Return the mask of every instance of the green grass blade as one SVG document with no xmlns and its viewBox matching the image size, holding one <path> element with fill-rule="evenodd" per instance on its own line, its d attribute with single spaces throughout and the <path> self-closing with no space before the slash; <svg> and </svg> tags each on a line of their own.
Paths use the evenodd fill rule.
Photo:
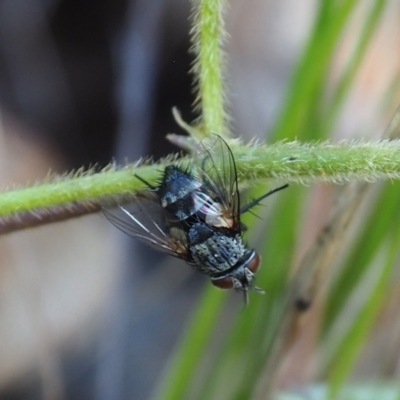
<svg viewBox="0 0 400 400">
<path fill-rule="evenodd" d="M 384 265 L 376 264 L 371 267 L 379 272 L 375 285 L 371 290 L 357 317 L 354 320 L 349 330 L 335 351 L 336 356 L 330 361 L 330 369 L 328 375 L 330 387 L 330 397 L 333 398 L 338 394 L 343 384 L 345 383 L 360 352 L 367 341 L 374 323 L 379 312 L 384 304 L 393 272 L 393 269 L 397 267 L 396 262 L 398 256 L 400 239 L 400 225 L 396 223 L 392 225 L 392 229 L 388 229 L 389 243 Z"/>
<path fill-rule="evenodd" d="M 165 377 L 158 391 L 156 398 L 160 400 L 173 400 L 186 399 L 185 394 L 190 382 L 194 377 L 200 358 L 207 352 L 208 344 L 218 320 L 221 310 L 226 299 L 226 295 L 222 291 L 216 290 L 213 286 L 209 285 L 205 290 L 197 309 L 193 314 L 191 322 L 184 335 L 173 358 L 172 362 L 168 365 Z"/>
</svg>

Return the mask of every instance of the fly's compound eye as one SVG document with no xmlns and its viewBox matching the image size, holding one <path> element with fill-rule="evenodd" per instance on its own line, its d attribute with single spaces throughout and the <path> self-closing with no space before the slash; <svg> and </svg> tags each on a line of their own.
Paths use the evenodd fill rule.
<svg viewBox="0 0 400 400">
<path fill-rule="evenodd" d="M 252 259 L 248 262 L 247 267 L 252 273 L 254 273 L 259 269 L 261 261 L 260 256 L 256 253 L 255 253 Z"/>
<path fill-rule="evenodd" d="M 213 285 L 221 289 L 230 289 L 234 288 L 234 284 L 231 277 L 226 277 L 224 278 L 212 280 L 211 281 Z"/>
</svg>

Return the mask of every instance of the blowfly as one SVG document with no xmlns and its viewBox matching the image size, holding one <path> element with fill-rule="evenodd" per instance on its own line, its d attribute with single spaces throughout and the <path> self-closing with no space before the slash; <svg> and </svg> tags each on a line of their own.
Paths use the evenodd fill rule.
<svg viewBox="0 0 400 400">
<path fill-rule="evenodd" d="M 244 228 L 239 216 L 248 211 L 266 197 L 289 186 L 285 185 L 273 190 L 244 206 L 240 206 L 236 166 L 232 151 L 224 140 L 219 135 L 211 135 L 199 143 L 190 166 L 184 168 L 174 165 L 166 166 L 157 185 L 153 185 L 137 176 L 146 186 L 145 190 L 138 192 L 131 203 L 111 209 L 104 208 L 105 216 L 118 228 L 129 235 L 157 249 L 184 260 L 196 270 L 210 277 L 213 284 L 222 289 L 233 289 L 243 292 L 246 303 L 249 289 L 263 292 L 253 282 L 255 272 L 260 268 L 260 256 L 244 243 L 242 233 Z"/>
</svg>

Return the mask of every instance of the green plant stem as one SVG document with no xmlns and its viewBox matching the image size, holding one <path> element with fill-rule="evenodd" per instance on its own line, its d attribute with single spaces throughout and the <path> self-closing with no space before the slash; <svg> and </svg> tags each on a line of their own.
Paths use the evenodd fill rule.
<svg viewBox="0 0 400 400">
<path fill-rule="evenodd" d="M 324 142 L 313 145 L 296 142 L 280 142 L 270 146 L 263 145 L 249 146 L 232 143 L 231 147 L 235 158 L 240 182 L 246 186 L 273 178 L 286 181 L 299 182 L 325 181 L 330 182 L 361 181 L 374 181 L 380 179 L 400 179 L 400 140 L 383 140 L 376 142 L 358 142 L 334 144 Z M 164 164 L 171 164 L 170 159 L 158 164 L 138 167 L 127 167 L 121 170 L 107 171 L 64 179 L 59 179 L 53 182 L 1 193 L 0 198 L 0 216 L 68 204 L 74 202 L 97 202 L 109 197 L 112 204 L 114 197 L 129 195 L 143 188 L 143 183 L 135 177 L 135 173 L 150 182 L 156 182 L 159 178 Z M 177 162 L 184 167 L 191 161 L 188 157 Z"/>
<path fill-rule="evenodd" d="M 193 49 L 196 55 L 196 59 L 193 68 L 198 91 L 195 102 L 200 106 L 201 112 L 202 130 L 204 134 L 212 132 L 222 135 L 227 135 L 226 115 L 224 109 L 223 78 L 223 52 L 221 47 L 222 41 L 225 35 L 223 17 L 224 0 L 200 0 L 199 2 L 195 1 L 196 9 L 194 14 L 193 37 L 194 44 Z"/>
<path fill-rule="evenodd" d="M 196 55 L 193 70 L 197 87 L 197 96 L 195 100 L 201 111 L 200 130 L 203 137 L 212 131 L 226 137 L 228 133 L 227 117 L 224 109 L 223 74 L 223 54 L 221 46 L 224 35 L 223 14 L 224 0 L 194 0 L 195 11 L 193 21 L 193 49 Z M 208 289 L 204 294 L 197 309 L 192 318 L 172 363 L 166 372 L 166 377 L 161 383 L 157 398 L 163 399 L 180 399 L 187 398 L 186 392 L 195 374 L 199 360 L 206 351 L 210 339 L 226 298 L 220 293 Z M 190 128 L 187 132 L 194 132 Z"/>
</svg>

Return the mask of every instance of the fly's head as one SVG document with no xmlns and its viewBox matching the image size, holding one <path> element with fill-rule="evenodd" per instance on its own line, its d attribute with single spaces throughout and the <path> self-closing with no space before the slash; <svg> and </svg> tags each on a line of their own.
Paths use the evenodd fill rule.
<svg viewBox="0 0 400 400">
<path fill-rule="evenodd" d="M 231 271 L 223 277 L 215 278 L 211 280 L 212 284 L 221 289 L 233 289 L 237 291 L 243 292 L 244 296 L 245 303 L 248 304 L 248 290 L 254 290 L 262 294 L 265 292 L 260 288 L 253 284 L 254 275 L 260 267 L 261 261 L 259 254 L 253 251 L 247 261 L 236 268 L 235 270 Z"/>
</svg>

